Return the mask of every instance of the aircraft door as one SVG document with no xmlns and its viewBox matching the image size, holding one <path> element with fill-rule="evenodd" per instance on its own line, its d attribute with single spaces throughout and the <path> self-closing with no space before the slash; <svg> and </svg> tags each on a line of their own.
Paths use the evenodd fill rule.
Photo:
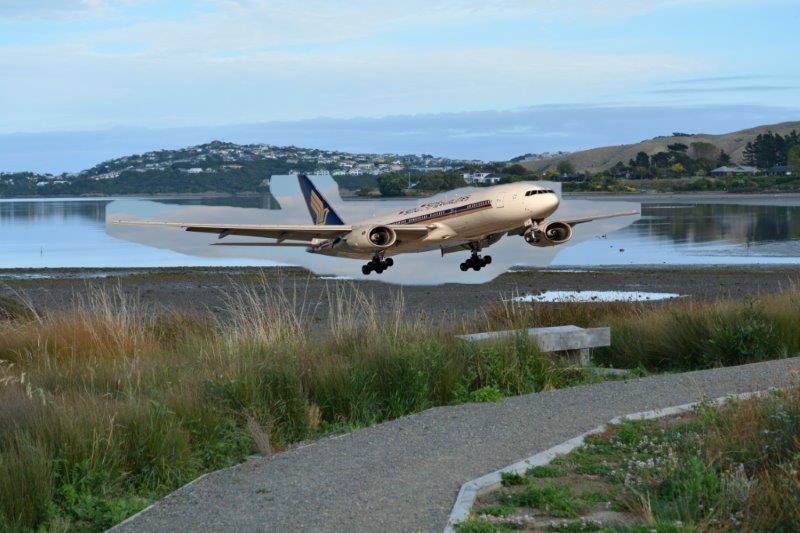
<svg viewBox="0 0 800 533">
<path fill-rule="evenodd" d="M 505 207 L 504 206 L 504 199 L 505 193 L 500 192 L 499 194 L 498 192 L 496 199 L 494 203 L 494 207 L 501 208 Z"/>
</svg>

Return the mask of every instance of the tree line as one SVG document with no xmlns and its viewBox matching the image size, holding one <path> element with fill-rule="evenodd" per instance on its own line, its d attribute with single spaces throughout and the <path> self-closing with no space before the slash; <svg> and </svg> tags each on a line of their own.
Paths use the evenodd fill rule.
<svg viewBox="0 0 800 533">
<path fill-rule="evenodd" d="M 746 144 L 743 154 L 743 159 L 746 164 L 762 169 L 768 169 L 777 166 L 788 165 L 800 157 L 800 135 L 794 130 L 785 136 L 771 132 L 760 134 L 752 141 Z"/>
</svg>

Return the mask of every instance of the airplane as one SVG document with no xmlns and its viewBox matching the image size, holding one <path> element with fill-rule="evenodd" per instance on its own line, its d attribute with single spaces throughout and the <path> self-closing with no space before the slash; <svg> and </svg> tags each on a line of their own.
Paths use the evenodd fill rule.
<svg viewBox="0 0 800 533">
<path fill-rule="evenodd" d="M 439 250 L 443 256 L 448 253 L 467 251 L 471 255 L 459 265 L 461 271 L 477 271 L 491 263 L 491 255 L 481 255 L 481 251 L 496 243 L 504 236 L 522 236 L 529 245 L 540 247 L 556 246 L 567 242 L 572 238 L 574 225 L 601 219 L 639 214 L 637 210 L 558 220 L 549 219 L 559 207 L 560 200 L 554 191 L 523 181 L 458 192 L 455 198 L 426 201 L 415 207 L 348 224 L 343 220 L 306 175 L 299 174 L 297 178 L 313 223 L 305 225 L 218 224 L 117 220 L 112 222 L 119 224 L 150 225 L 180 227 L 187 231 L 217 234 L 219 239 L 234 235 L 276 239 L 271 242 L 247 242 L 213 243 L 228 246 L 282 246 L 305 247 L 308 252 L 322 255 L 370 260 L 361 268 L 363 275 L 380 274 L 394 265 L 393 255 Z"/>
</svg>

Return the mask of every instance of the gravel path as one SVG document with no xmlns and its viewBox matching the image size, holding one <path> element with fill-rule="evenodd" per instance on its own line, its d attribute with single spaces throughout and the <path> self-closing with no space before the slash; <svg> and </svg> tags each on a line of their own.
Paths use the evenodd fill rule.
<svg viewBox="0 0 800 533">
<path fill-rule="evenodd" d="M 335 438 L 326 439 L 265 459 L 252 459 L 240 465 L 212 473 L 166 497 L 157 504 L 115 529 L 122 531 L 290 531 L 442 531 L 461 484 L 567 440 L 618 415 L 696 401 L 704 397 L 709 398 L 790 384 L 800 369 L 800 357 L 742 366 L 605 383 L 514 397 L 498 403 L 464 405 L 434 409 Z"/>
</svg>

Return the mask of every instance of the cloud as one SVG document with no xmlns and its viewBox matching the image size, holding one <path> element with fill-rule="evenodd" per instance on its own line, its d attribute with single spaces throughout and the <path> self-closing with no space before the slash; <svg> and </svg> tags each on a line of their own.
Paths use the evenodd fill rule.
<svg viewBox="0 0 800 533">
<path fill-rule="evenodd" d="M 701 84 L 721 82 L 740 81 L 750 81 L 770 78 L 772 76 L 756 75 L 735 75 L 733 76 L 699 77 L 665 81 L 660 83 L 663 85 L 682 85 Z"/>
<path fill-rule="evenodd" d="M 0 5 L 0 18 L 59 18 L 83 15 L 93 12 L 103 11 L 107 4 L 104 0 L 1 0 Z"/>
<path fill-rule="evenodd" d="M 737 86 L 711 87 L 677 88 L 671 89 L 659 89 L 646 91 L 651 94 L 689 94 L 712 93 L 742 93 L 773 92 L 792 91 L 799 90 L 800 86 L 757 85 L 739 85 Z"/>
<path fill-rule="evenodd" d="M 516 107 L 534 102 L 580 101 L 590 92 L 594 101 L 617 90 L 622 78 L 628 87 L 644 84 L 661 75 L 678 75 L 695 70 L 702 65 L 668 54 L 626 52 L 616 53 L 568 51 L 533 45 L 482 46 L 478 44 L 454 49 L 432 49 L 424 53 L 402 49 L 367 50 L 349 55 L 323 49 L 311 52 L 265 51 L 242 56 L 224 57 L 189 52 L 176 56 L 141 46 L 60 45 L 28 47 L 0 50 L 0 69 L 16 83 L 0 86 L 0 100 L 15 103 L 5 111 L 6 128 L 30 130 L 97 127 L 112 124 L 162 126 L 309 118 L 317 116 L 379 116 L 387 114 Z"/>
</svg>

